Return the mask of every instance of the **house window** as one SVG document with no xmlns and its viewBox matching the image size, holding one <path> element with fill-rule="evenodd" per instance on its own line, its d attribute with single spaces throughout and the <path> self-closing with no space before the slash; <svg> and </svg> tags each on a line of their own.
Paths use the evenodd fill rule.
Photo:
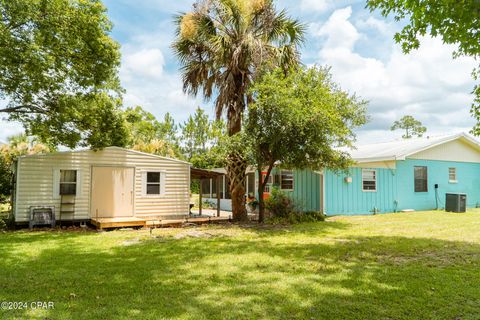
<svg viewBox="0 0 480 320">
<path fill-rule="evenodd" d="M 77 181 L 77 171 L 75 170 L 60 170 L 60 182 L 59 194 L 62 195 L 76 195 Z"/>
<path fill-rule="evenodd" d="M 363 169 L 362 172 L 362 190 L 365 191 L 376 191 L 376 170 L 368 169 Z"/>
<path fill-rule="evenodd" d="M 159 195 L 161 192 L 161 177 L 160 179 L 161 173 L 159 172 L 147 172 L 146 187 L 146 194 L 149 195 Z"/>
<path fill-rule="evenodd" d="M 293 171 L 283 170 L 281 172 L 281 189 L 284 190 L 293 190 L 294 184 L 294 178 Z"/>
<path fill-rule="evenodd" d="M 449 170 L 449 182 L 451 183 L 455 183 L 457 182 L 457 178 L 456 169 L 455 167 L 451 167 L 447 170 Z"/>
<path fill-rule="evenodd" d="M 255 189 L 255 173 L 253 172 L 251 172 L 247 174 L 247 194 L 249 195 L 253 194 L 254 195 L 256 190 Z"/>
<path fill-rule="evenodd" d="M 425 166 L 415 166 L 414 169 L 414 191 L 417 192 L 428 192 L 428 178 L 427 167 Z"/>
</svg>

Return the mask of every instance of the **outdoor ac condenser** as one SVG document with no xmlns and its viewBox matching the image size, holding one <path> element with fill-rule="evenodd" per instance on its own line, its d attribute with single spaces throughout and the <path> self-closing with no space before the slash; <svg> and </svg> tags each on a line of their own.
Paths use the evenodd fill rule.
<svg viewBox="0 0 480 320">
<path fill-rule="evenodd" d="M 447 193 L 446 195 L 445 210 L 448 212 L 466 212 L 466 206 L 467 196 L 466 194 L 454 193 Z"/>
</svg>

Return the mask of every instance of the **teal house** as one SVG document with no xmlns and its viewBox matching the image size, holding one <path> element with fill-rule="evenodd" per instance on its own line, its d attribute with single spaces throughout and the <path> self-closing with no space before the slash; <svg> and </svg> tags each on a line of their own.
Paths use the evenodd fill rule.
<svg viewBox="0 0 480 320">
<path fill-rule="evenodd" d="M 322 211 L 328 215 L 360 215 L 393 212 L 405 210 L 427 210 L 445 207 L 446 193 L 461 193 L 467 195 L 467 207 L 480 206 L 480 143 L 468 135 L 460 134 L 391 141 L 360 146 L 353 150 L 348 150 L 356 164 L 344 172 L 335 172 L 326 168 L 320 171 L 275 169 L 269 181 L 265 196 L 266 198 L 273 187 L 277 187 L 289 193 L 302 210 Z M 220 186 L 221 210 L 232 210 L 225 176 Z M 254 195 L 259 178 L 251 169 L 247 175 L 246 189 L 248 194 Z M 215 180 L 202 184 L 202 197 L 215 199 Z"/>
</svg>

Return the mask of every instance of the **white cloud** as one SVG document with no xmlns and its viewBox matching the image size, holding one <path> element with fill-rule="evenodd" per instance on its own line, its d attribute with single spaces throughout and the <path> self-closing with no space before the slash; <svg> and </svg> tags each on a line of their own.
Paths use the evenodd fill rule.
<svg viewBox="0 0 480 320">
<path fill-rule="evenodd" d="M 370 101 L 369 112 L 372 117 L 372 122 L 359 131 L 360 141 L 367 141 L 379 136 L 373 133 L 388 129 L 393 121 L 406 114 L 410 114 L 422 121 L 428 128 L 430 133 L 444 133 L 454 129 L 469 130 L 474 123 L 468 112 L 472 99 L 470 92 L 474 84 L 469 74 L 475 65 L 474 59 L 464 57 L 452 60 L 453 46 L 444 45 L 439 38 L 421 37 L 421 48 L 408 55 L 404 54 L 398 45 L 394 45 L 393 32 L 388 26 L 372 19 L 363 20 L 363 26 L 367 25 L 391 34 L 389 38 L 393 47 L 389 56 L 384 61 L 372 57 L 375 47 L 371 48 L 372 54 L 359 54 L 354 47 L 368 35 L 360 32 L 351 20 L 352 12 L 351 7 L 335 10 L 323 25 L 319 25 L 314 34 L 324 41 L 318 56 L 317 63 L 330 65 L 335 79 L 345 88 Z M 378 42 L 378 46 L 385 45 Z"/>
<path fill-rule="evenodd" d="M 302 0 L 301 3 L 301 9 L 305 11 L 315 11 L 321 13 L 325 12 L 329 9 L 330 9 L 332 5 L 332 1 L 330 0 Z"/>
<path fill-rule="evenodd" d="M 165 60 L 161 50 L 156 48 L 145 48 L 138 50 L 126 46 L 125 52 L 123 55 L 121 71 L 121 79 L 130 79 L 133 77 L 137 77 L 157 79 L 162 77 Z"/>
</svg>

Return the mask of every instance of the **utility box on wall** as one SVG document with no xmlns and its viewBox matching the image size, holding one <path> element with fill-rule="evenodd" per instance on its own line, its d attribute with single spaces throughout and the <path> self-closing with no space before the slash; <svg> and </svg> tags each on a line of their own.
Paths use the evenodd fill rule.
<svg viewBox="0 0 480 320">
<path fill-rule="evenodd" d="M 448 212 L 466 212 L 466 207 L 467 195 L 465 194 L 461 194 L 447 193 L 446 195 L 445 210 Z"/>
</svg>

